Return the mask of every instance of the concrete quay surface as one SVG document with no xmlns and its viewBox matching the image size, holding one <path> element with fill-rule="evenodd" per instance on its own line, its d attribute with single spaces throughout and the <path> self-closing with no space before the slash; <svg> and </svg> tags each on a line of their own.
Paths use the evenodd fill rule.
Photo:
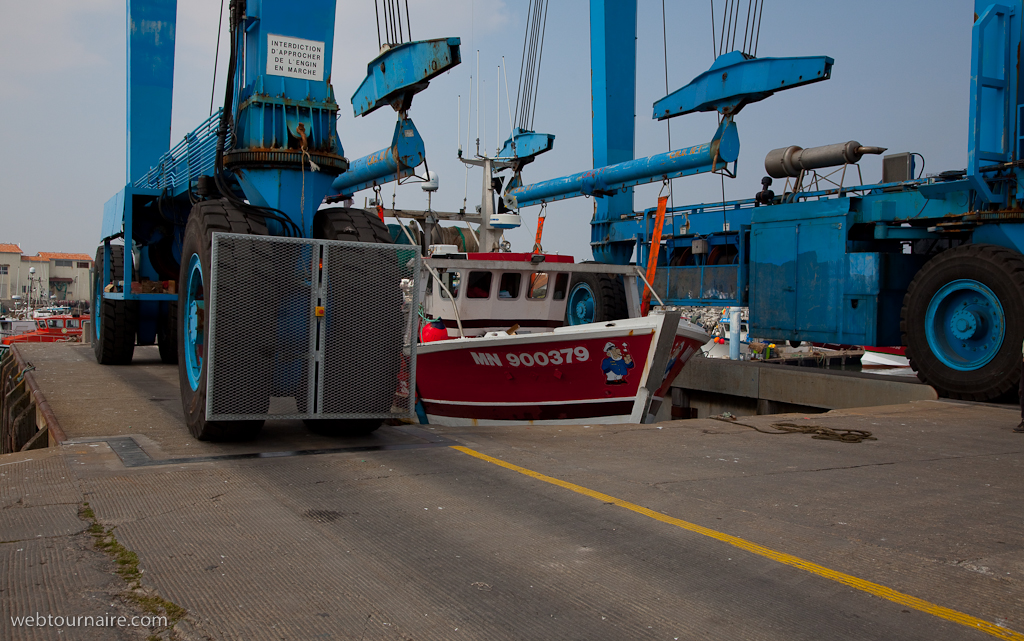
<svg viewBox="0 0 1024 641">
<path fill-rule="evenodd" d="M 739 424 L 701 418 L 646 425 L 501 428 L 384 427 L 365 439 L 334 439 L 311 434 L 297 421 L 269 421 L 258 440 L 242 443 L 205 444 L 191 439 L 182 421 L 175 367 L 160 364 L 155 348 L 138 348 L 133 366 L 99 367 L 87 345 L 31 345 L 22 350 L 70 441 L 57 448 L 0 456 L 0 639 L 729 639 L 1024 639 L 1024 436 L 1010 431 L 1019 420 L 1013 408 L 932 400 L 819 414 L 744 417 Z M 171 627 L 15 627 L 11 618 L 35 615 L 135 617 L 153 612 L 176 604 L 182 617 Z M 758 432 L 782 421 L 871 431 L 876 440 L 848 443 Z M 125 577 L 123 558 L 136 555 L 137 575 Z M 101 535 L 120 547 L 96 547 Z"/>
</svg>

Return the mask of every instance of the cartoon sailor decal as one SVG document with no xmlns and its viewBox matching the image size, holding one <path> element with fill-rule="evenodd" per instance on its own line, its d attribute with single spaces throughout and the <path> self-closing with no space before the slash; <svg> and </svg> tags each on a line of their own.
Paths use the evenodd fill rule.
<svg viewBox="0 0 1024 641">
<path fill-rule="evenodd" d="M 607 357 L 602 361 L 601 368 L 606 376 L 606 384 L 610 385 L 623 384 L 627 382 L 626 377 L 628 370 L 634 367 L 633 357 L 627 352 L 624 355 L 622 349 L 610 341 L 603 347 Z M 624 342 L 621 348 L 628 349 Z"/>
</svg>

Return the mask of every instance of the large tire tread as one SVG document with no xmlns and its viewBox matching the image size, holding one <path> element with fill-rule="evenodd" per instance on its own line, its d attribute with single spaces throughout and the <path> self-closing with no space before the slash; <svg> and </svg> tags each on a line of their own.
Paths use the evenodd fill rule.
<svg viewBox="0 0 1024 641">
<path fill-rule="evenodd" d="M 176 301 L 173 301 L 168 304 L 168 310 L 165 315 L 161 315 L 158 319 L 158 336 L 157 343 L 160 357 L 162 362 L 166 364 L 178 364 L 178 318 L 177 309 L 178 305 Z"/>
<path fill-rule="evenodd" d="M 187 372 L 187 362 L 184 351 L 187 343 L 184 339 L 186 304 L 189 258 L 185 250 L 191 242 L 197 245 L 189 251 L 199 251 L 202 257 L 205 252 L 204 283 L 208 288 L 209 270 L 213 233 L 220 232 L 260 235 L 267 235 L 267 229 L 264 221 L 256 217 L 246 216 L 224 200 L 202 201 L 193 207 L 185 233 L 179 277 L 179 299 L 176 305 L 176 346 L 179 368 L 179 383 L 183 409 L 189 430 L 196 439 L 207 441 L 234 441 L 251 439 L 257 436 L 263 424 L 263 420 L 245 421 L 206 421 L 206 390 L 207 362 L 204 354 L 204 363 L 197 390 L 192 391 Z"/>
<path fill-rule="evenodd" d="M 902 344 L 907 347 L 906 354 L 912 367 L 922 382 L 932 385 L 941 395 L 956 399 L 974 401 L 990 401 L 1017 390 L 1020 380 L 1020 346 L 1024 337 L 1024 256 L 1001 246 L 985 244 L 970 244 L 957 247 L 940 253 L 925 264 L 911 282 L 903 301 L 900 325 Z M 1006 325 L 1003 343 L 997 356 L 978 372 L 955 372 L 946 367 L 930 352 L 924 332 L 923 319 L 934 289 L 963 276 L 959 273 L 965 270 L 987 272 L 1009 285 L 1010 294 L 999 298 L 1003 305 Z M 1006 309 L 1006 305 L 1018 305 L 1021 313 Z"/>
<path fill-rule="evenodd" d="M 93 336 L 93 350 L 98 363 L 104 365 L 121 365 L 130 364 L 133 358 L 139 317 L 138 301 L 99 299 L 99 303 L 93 311 L 94 323 L 98 322 L 99 336 Z M 113 282 L 123 279 L 123 268 L 125 255 L 124 246 L 111 245 L 111 276 Z M 101 245 L 96 253 L 94 284 L 94 288 L 102 288 L 103 274 L 104 249 Z"/>
<path fill-rule="evenodd" d="M 569 286 L 568 293 L 571 299 L 571 293 L 578 283 L 583 282 L 587 284 L 593 292 L 595 298 L 594 323 L 626 319 L 629 316 L 625 290 L 623 283 L 615 274 L 608 274 L 580 272 L 574 274 Z"/>
</svg>

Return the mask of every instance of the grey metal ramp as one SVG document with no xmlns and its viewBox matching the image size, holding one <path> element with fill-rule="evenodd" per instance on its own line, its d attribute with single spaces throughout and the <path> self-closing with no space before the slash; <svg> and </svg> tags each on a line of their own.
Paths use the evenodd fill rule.
<svg viewBox="0 0 1024 641">
<path fill-rule="evenodd" d="M 88 499 L 103 527 L 113 527 L 120 542 L 139 556 L 144 586 L 189 610 L 181 629 L 185 638 L 240 639 L 478 639 L 691 639 L 984 639 L 993 637 L 916 607 L 906 606 L 710 536 L 713 532 L 787 555 L 1013 630 L 1023 631 L 1024 554 L 1017 501 L 1024 487 L 1024 440 L 1010 431 L 1019 419 L 1009 409 L 935 401 L 818 414 L 743 418 L 764 429 L 777 419 L 872 431 L 878 440 L 855 444 L 821 441 L 802 434 L 771 436 L 731 422 L 692 420 L 641 426 L 537 426 L 519 429 L 465 428 L 401 432 L 389 426 L 355 445 L 420 444 L 447 438 L 470 450 L 439 446 L 282 456 L 281 438 L 295 437 L 297 450 L 314 444 L 287 421 L 268 426 L 267 441 L 218 446 L 196 442 L 156 420 L 144 435 L 127 431 L 139 418 L 112 417 L 110 438 L 81 436 L 59 452 L 83 501 Z M 83 589 L 33 566 L 31 575 L 18 569 L 14 603 L 44 603 L 51 591 L 68 600 Z M 136 403 L 173 396 L 173 389 L 158 386 L 160 365 L 94 369 L 137 391 Z M 127 467 L 116 443 L 138 442 L 136 454 L 161 464 Z M 39 369 L 62 366 L 61 348 L 34 358 Z M 5 502 L 32 489 L 24 479 L 10 486 Z M 0 543 L 0 576 L 14 568 Z M 74 403 L 51 400 L 57 412 L 74 413 Z M 58 468 L 45 467 L 41 478 L 59 479 Z M 57 533 L 50 541 L 69 542 L 79 535 Z M 680 528 L 678 521 L 708 530 Z"/>
<path fill-rule="evenodd" d="M 921 383 L 914 377 L 882 375 L 862 372 L 842 371 L 712 358 L 694 358 L 687 362 L 671 386 L 687 391 L 693 407 L 701 406 L 700 417 L 728 408 L 734 413 L 752 414 L 754 409 L 759 413 L 775 413 L 772 408 L 801 406 L 806 408 L 831 409 L 890 405 L 925 400 L 936 400 L 938 396 L 933 387 Z"/>
</svg>

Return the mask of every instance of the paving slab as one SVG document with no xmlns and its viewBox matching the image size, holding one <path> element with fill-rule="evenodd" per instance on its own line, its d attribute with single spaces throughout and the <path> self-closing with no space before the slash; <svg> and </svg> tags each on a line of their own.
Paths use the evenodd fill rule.
<svg viewBox="0 0 1024 641">
<path fill-rule="evenodd" d="M 53 450 L 0 457 L 0 489 L 0 532 L 47 533 L 38 539 L 92 556 L 95 570 L 69 583 L 70 553 L 46 563 L 66 570 L 56 574 L 23 564 L 0 542 L 0 571 L 6 578 L 0 639 L 101 638 L 9 627 L 9 616 L 34 608 L 67 609 L 94 615 L 100 606 L 81 595 L 118 595 L 117 577 L 70 517 L 87 501 L 101 525 L 138 556 L 145 588 L 187 609 L 188 616 L 164 638 L 227 639 L 979 639 L 1024 637 L 1024 435 L 1013 434 L 1016 412 L 1003 407 L 933 401 L 804 415 L 745 417 L 738 423 L 701 419 L 636 426 L 540 426 L 520 428 L 384 427 L 365 439 L 341 440 L 309 434 L 299 422 L 270 421 L 259 439 L 248 443 L 212 444 L 193 441 L 179 418 L 176 368 L 160 364 L 153 348 L 141 348 L 132 367 L 98 367 L 85 347 L 60 346 L 28 353 L 47 397 L 71 441 Z M 853 443 L 817 440 L 806 434 L 766 435 L 780 421 L 871 431 L 876 440 Z M 925 605 L 871 592 L 871 584 L 925 600 Z M 988 631 L 973 628 L 969 616 L 990 624 Z M 789 562 L 795 556 L 828 573 Z"/>
</svg>

